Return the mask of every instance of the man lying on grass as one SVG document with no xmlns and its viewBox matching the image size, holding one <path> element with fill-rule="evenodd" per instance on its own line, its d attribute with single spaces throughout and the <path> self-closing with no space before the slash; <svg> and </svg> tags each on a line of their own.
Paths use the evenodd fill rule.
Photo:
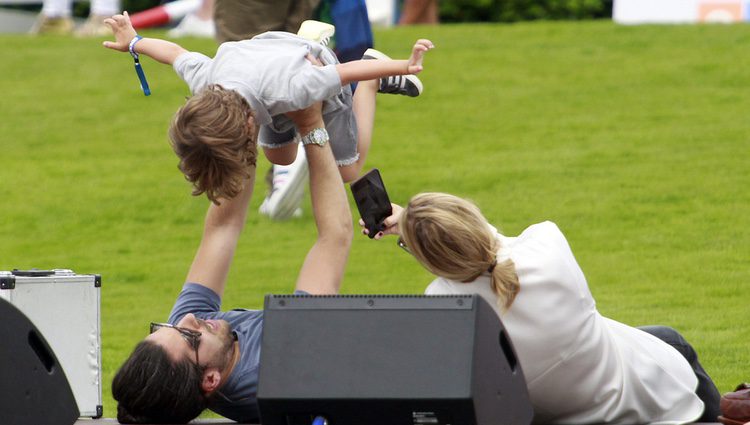
<svg viewBox="0 0 750 425">
<path fill-rule="evenodd" d="M 196 417 L 206 408 L 238 422 L 258 422 L 259 414 L 256 400 L 263 312 L 249 310 L 221 312 L 220 308 L 228 272 L 245 219 L 253 187 L 253 177 L 248 177 L 243 183 L 240 193 L 232 199 L 222 199 L 219 204 L 211 204 L 206 217 L 203 236 L 181 292 L 166 323 L 151 323 L 150 333 L 136 348 L 117 373 L 112 383 L 112 393 L 118 404 L 118 420 L 122 423 L 185 423 Z M 352 238 L 351 214 L 345 192 L 329 144 L 306 144 L 305 149 L 309 163 L 311 197 L 319 236 L 305 259 L 296 284 L 296 290 L 311 294 L 336 294 L 339 289 Z M 289 114 L 303 135 L 323 126 L 320 103 L 307 110 Z"/>
</svg>

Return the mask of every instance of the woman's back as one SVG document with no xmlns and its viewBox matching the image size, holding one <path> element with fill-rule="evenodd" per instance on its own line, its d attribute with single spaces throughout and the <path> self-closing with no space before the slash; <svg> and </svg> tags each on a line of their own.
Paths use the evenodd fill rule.
<svg viewBox="0 0 750 425">
<path fill-rule="evenodd" d="M 509 309 L 502 314 L 487 273 L 469 284 L 438 278 L 426 290 L 426 294 L 477 293 L 495 307 L 512 340 L 524 373 L 535 410 L 535 422 L 584 423 L 588 422 L 635 423 L 658 421 L 688 422 L 699 417 L 704 406 L 694 393 L 697 381 L 689 365 L 676 350 L 648 334 L 605 318 L 599 314 L 585 278 L 572 253 L 566 239 L 554 223 L 544 222 L 531 226 L 515 239 L 496 234 L 501 246 L 498 256 L 498 263 L 509 257 L 514 262 L 521 289 Z"/>
</svg>

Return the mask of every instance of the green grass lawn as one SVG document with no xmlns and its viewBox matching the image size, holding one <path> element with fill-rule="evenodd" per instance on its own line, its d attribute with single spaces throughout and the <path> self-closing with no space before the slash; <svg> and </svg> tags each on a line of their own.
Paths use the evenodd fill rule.
<svg viewBox="0 0 750 425">
<path fill-rule="evenodd" d="M 666 324 L 678 328 L 694 344 L 722 393 L 748 378 L 750 328 L 747 302 L 750 289 L 750 155 L 748 68 L 749 26 L 668 26 L 620 27 L 608 22 L 498 25 L 460 25 L 376 31 L 376 47 L 395 57 L 406 57 L 415 38 L 430 37 L 438 47 L 428 55 L 422 77 L 426 90 L 420 99 L 380 96 L 373 147 L 366 167 L 379 167 L 394 202 L 404 202 L 418 191 L 445 191 L 473 199 L 506 234 L 515 235 L 531 223 L 554 220 L 566 234 L 604 315 L 631 325 Z M 117 415 L 109 387 L 115 370 L 147 331 L 149 321 L 165 320 L 199 242 L 207 199 L 191 197 L 166 138 L 168 122 L 189 91 L 173 71 L 146 58 L 142 61 L 154 95 L 145 98 L 139 89 L 130 56 L 103 49 L 99 40 L 0 36 L 0 150 L 0 271 L 15 268 L 66 268 L 103 275 L 102 308 L 105 416 Z M 278 224 L 255 214 L 265 190 L 259 182 L 229 280 L 224 308 L 261 308 L 264 294 L 291 292 L 300 265 L 316 234 L 308 202 L 302 219 Z M 344 281 L 344 293 L 420 293 L 432 277 L 391 241 L 374 242 L 357 234 Z M 184 40 L 185 47 L 212 55 L 216 47 L 212 40 Z M 258 172 L 264 173 L 270 165 L 261 158 Z"/>
</svg>

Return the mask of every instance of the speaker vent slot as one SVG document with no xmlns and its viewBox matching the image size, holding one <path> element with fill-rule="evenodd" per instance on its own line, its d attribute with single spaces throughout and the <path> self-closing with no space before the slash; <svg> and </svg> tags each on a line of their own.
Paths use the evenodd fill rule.
<svg viewBox="0 0 750 425">
<path fill-rule="evenodd" d="M 513 350 L 509 339 L 506 334 L 505 330 L 501 330 L 499 337 L 500 341 L 500 345 L 505 356 L 509 364 L 512 371 L 514 372 L 516 371 L 518 362 Z"/>
<path fill-rule="evenodd" d="M 32 330 L 28 335 L 28 340 L 29 344 L 41 362 L 44 366 L 48 373 L 52 373 L 55 365 L 55 361 L 53 356 L 50 350 L 45 343 L 36 332 Z"/>
</svg>

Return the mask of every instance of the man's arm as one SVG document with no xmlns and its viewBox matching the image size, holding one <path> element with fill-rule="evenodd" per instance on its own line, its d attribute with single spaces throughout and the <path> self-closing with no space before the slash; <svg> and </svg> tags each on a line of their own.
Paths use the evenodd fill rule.
<svg viewBox="0 0 750 425">
<path fill-rule="evenodd" d="M 371 80 L 390 76 L 410 74 L 416 74 L 422 71 L 422 66 L 424 54 L 435 47 L 430 40 L 424 39 L 418 39 L 413 48 L 411 56 L 408 60 L 391 60 L 387 59 L 373 60 L 358 60 L 335 65 L 343 86 L 354 82 Z"/>
<path fill-rule="evenodd" d="M 220 200 L 220 205 L 211 204 L 206 215 L 202 240 L 187 276 L 187 282 L 198 283 L 211 289 L 222 298 L 226 283 L 227 276 L 235 252 L 238 240 L 245 223 L 249 201 L 252 195 L 255 171 L 251 169 L 250 173 L 251 177 L 245 180 L 243 190 L 234 198 Z"/>
<path fill-rule="evenodd" d="M 144 54 L 163 64 L 172 65 L 177 57 L 181 54 L 188 51 L 175 43 L 164 40 L 152 38 L 143 38 L 135 44 L 134 51 L 139 54 Z M 103 46 L 107 48 L 123 52 L 128 52 L 130 43 L 137 34 L 131 23 L 128 13 L 124 12 L 123 14 L 118 14 L 104 20 L 104 23 L 111 27 L 116 41 L 107 41 L 103 42 Z"/>
<path fill-rule="evenodd" d="M 335 294 L 339 291 L 350 249 L 353 235 L 352 220 L 347 197 L 329 143 L 323 147 L 312 144 L 305 146 L 310 176 L 310 188 L 313 210 L 318 231 L 318 238 L 306 257 L 297 280 L 296 289 L 313 294 Z M 312 129 L 324 127 L 319 104 L 302 113 L 291 113 L 287 114 L 295 123 L 301 135 L 307 135 Z M 314 107 L 318 109 L 311 112 Z"/>
</svg>

